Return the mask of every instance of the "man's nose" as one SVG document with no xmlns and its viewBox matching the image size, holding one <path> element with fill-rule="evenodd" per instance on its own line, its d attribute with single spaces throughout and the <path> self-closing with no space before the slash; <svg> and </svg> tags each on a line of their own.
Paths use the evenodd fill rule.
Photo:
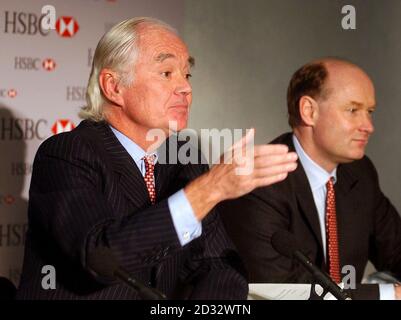
<svg viewBox="0 0 401 320">
<path fill-rule="evenodd" d="M 363 117 L 361 125 L 361 130 L 370 134 L 374 132 L 374 127 L 372 117 L 373 116 L 369 113 L 365 113 L 365 114 Z"/>
<path fill-rule="evenodd" d="M 180 77 L 177 82 L 176 86 L 176 90 L 175 90 L 177 94 L 182 94 L 187 95 L 191 93 L 192 93 L 192 87 L 186 75 L 184 76 L 180 76 Z"/>
</svg>

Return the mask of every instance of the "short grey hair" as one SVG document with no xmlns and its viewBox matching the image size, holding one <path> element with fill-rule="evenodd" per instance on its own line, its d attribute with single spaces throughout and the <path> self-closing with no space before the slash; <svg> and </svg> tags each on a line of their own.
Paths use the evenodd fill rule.
<svg viewBox="0 0 401 320">
<path fill-rule="evenodd" d="M 176 34 L 178 33 L 173 27 L 157 19 L 146 17 L 138 17 L 125 20 L 112 27 L 100 40 L 95 51 L 90 75 L 86 92 L 86 99 L 87 105 L 83 107 L 79 113 L 80 118 L 91 120 L 97 122 L 105 120 L 103 105 L 106 100 L 101 90 L 99 82 L 99 75 L 102 69 L 108 68 L 116 72 L 120 76 L 120 80 L 124 86 L 130 86 L 134 79 L 134 68 L 137 58 L 139 50 L 137 42 L 139 26 L 143 25 L 158 26 Z"/>
</svg>

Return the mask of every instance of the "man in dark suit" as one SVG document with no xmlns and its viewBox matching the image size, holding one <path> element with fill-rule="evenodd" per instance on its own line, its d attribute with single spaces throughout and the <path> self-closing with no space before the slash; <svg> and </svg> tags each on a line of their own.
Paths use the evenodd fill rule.
<svg viewBox="0 0 401 320">
<path fill-rule="evenodd" d="M 396 210 L 380 189 L 377 173 L 371 161 L 364 154 L 366 144 L 373 131 L 372 114 L 375 109 L 374 87 L 368 76 L 358 67 L 348 62 L 334 59 L 325 59 L 305 65 L 294 74 L 289 85 L 287 96 L 289 123 L 294 132 L 283 134 L 272 142 L 286 145 L 298 154 L 298 168 L 284 181 L 274 185 L 257 189 L 242 198 L 221 204 L 222 217 L 228 233 L 236 245 L 249 273 L 249 282 L 311 282 L 311 276 L 301 265 L 279 254 L 272 246 L 271 239 L 275 232 L 290 231 L 312 262 L 325 271 L 337 282 L 341 281 L 341 269 L 346 265 L 354 267 L 356 283 L 360 283 L 369 259 L 379 271 L 390 271 L 400 278 L 401 274 L 401 220 Z M 377 298 L 379 294 L 378 286 L 362 286 L 353 292 L 355 297 L 366 298 Z M 382 299 L 400 298 L 401 288 L 390 285 L 380 285 L 380 295 Z M 351 277 L 350 269 L 344 269 Z"/>
<path fill-rule="evenodd" d="M 238 161 L 218 164 L 209 171 L 207 166 L 195 162 L 184 164 L 171 161 L 160 161 L 163 157 L 161 143 L 173 133 L 171 128 L 180 131 L 186 127 L 192 95 L 189 74 L 192 60 L 185 45 L 172 28 L 160 21 L 148 18 L 135 18 L 121 22 L 102 37 L 96 49 L 87 91 L 88 106 L 83 109 L 81 114 L 85 119 L 74 131 L 49 138 L 40 146 L 35 159 L 30 191 L 29 208 L 29 221 L 23 270 L 17 296 L 22 299 L 141 299 L 137 291 L 120 283 L 101 270 L 112 256 L 98 257 L 95 252 L 111 252 L 121 266 L 146 286 L 156 288 L 170 298 L 213 299 L 244 299 L 248 289 L 241 262 L 221 223 L 218 213 L 213 208 L 219 201 L 240 196 L 260 186 L 283 180 L 289 171 L 296 168 L 296 155 L 283 146 L 254 146 L 254 154 L 248 153 L 244 159 L 255 163 L 253 172 L 247 175 L 236 174 L 241 165 Z M 246 149 L 252 137 L 252 131 L 232 148 L 232 152 Z M 164 152 L 171 156 L 171 144 L 167 143 Z M 52 275 L 41 271 L 53 269 L 56 273 Z M 149 136 L 158 136 L 157 145 Z"/>
</svg>

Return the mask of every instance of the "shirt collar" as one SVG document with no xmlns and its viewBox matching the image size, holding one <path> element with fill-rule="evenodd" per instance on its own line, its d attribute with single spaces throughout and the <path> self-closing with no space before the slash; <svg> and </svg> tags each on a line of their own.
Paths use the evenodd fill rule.
<svg viewBox="0 0 401 320">
<path fill-rule="evenodd" d="M 130 155 L 137 165 L 139 168 L 143 160 L 143 157 L 148 155 L 152 155 L 154 154 L 156 156 L 154 164 L 158 161 L 158 156 L 157 151 L 148 154 L 137 144 L 132 140 L 118 130 L 113 127 L 109 125 L 111 129 L 119 141 Z"/>
<path fill-rule="evenodd" d="M 336 175 L 337 167 L 330 173 L 329 173 L 310 158 L 303 149 L 297 137 L 293 133 L 293 141 L 295 149 L 299 157 L 299 159 L 304 169 L 308 179 L 310 185 L 313 192 L 325 185 L 332 176 L 334 179 L 334 183 L 336 183 L 337 179 Z"/>
</svg>

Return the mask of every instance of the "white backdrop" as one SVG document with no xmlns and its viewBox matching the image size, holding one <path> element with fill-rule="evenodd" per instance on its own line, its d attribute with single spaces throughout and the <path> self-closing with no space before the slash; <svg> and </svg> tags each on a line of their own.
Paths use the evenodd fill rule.
<svg viewBox="0 0 401 320">
<path fill-rule="evenodd" d="M 70 130 L 80 122 L 77 116 L 80 107 L 85 104 L 85 89 L 96 45 L 103 33 L 116 23 L 124 19 L 137 16 L 151 16 L 164 20 L 179 30 L 182 24 L 184 8 L 184 0 L 71 0 L 67 1 L 57 0 L 35 1 L 11 0 L 0 0 L 0 275 L 8 278 L 18 284 L 22 264 L 24 239 L 27 226 L 27 211 L 28 195 L 33 159 L 38 147 L 43 140 L 59 132 Z M 48 4 L 53 5 L 56 10 L 56 30 L 45 31 L 40 28 L 41 8 Z"/>
</svg>

